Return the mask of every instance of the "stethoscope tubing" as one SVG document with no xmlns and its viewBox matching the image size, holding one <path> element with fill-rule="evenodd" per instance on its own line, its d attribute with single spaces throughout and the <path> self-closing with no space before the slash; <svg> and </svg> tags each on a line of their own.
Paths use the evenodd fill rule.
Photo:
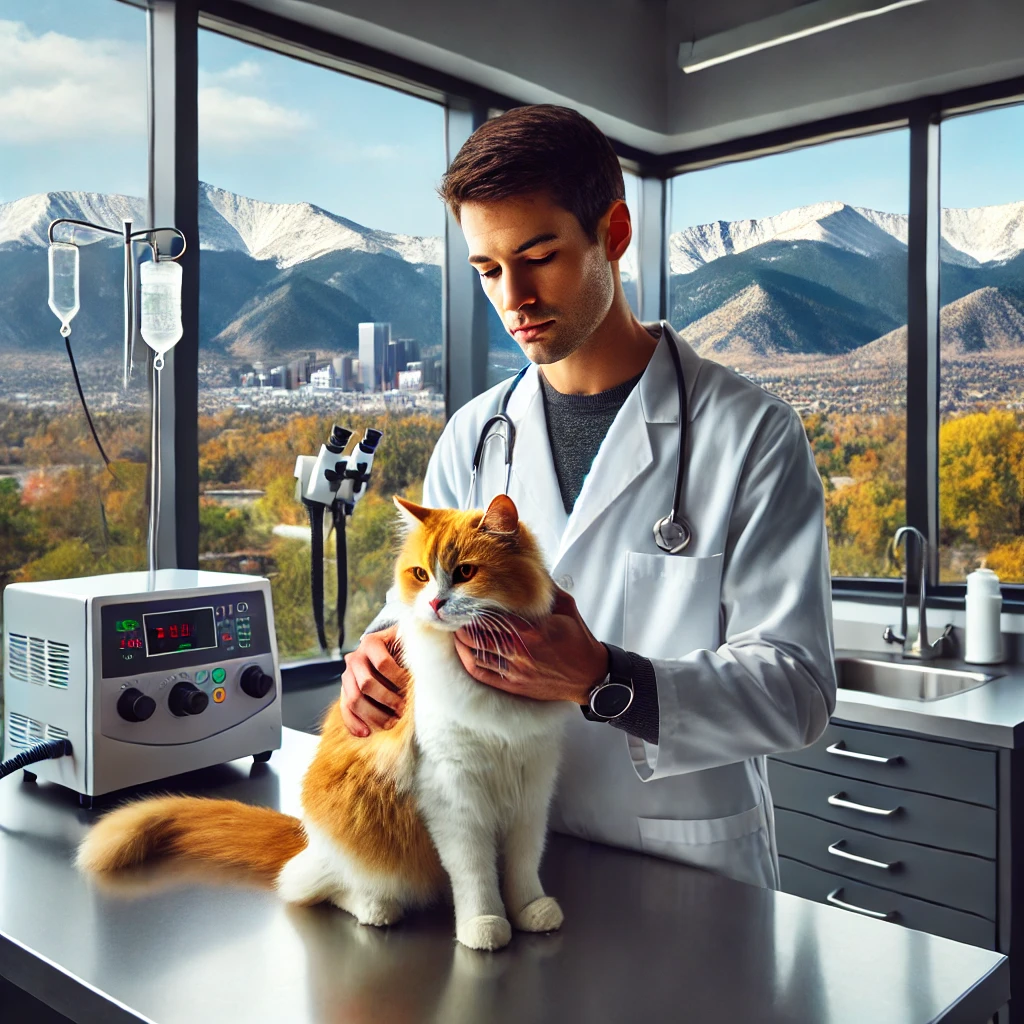
<svg viewBox="0 0 1024 1024">
<path fill-rule="evenodd" d="M 679 351 L 670 337 L 667 346 L 674 364 L 678 396 L 679 433 L 676 460 L 676 468 L 672 507 L 669 516 L 656 522 L 654 528 L 655 541 L 661 549 L 671 554 L 680 553 L 692 540 L 692 529 L 679 513 L 681 505 L 685 471 L 686 448 L 688 436 L 688 406 L 685 378 Z M 496 436 L 502 437 L 505 449 L 505 495 L 509 492 L 516 435 L 516 427 L 507 411 L 512 394 L 532 364 L 527 364 L 517 374 L 504 394 L 499 411 L 488 419 L 483 426 L 472 460 L 470 485 L 467 500 L 467 508 L 472 504 L 478 474 L 486 443 Z M 678 541 L 674 545 L 665 538 L 663 531 L 667 525 L 676 528 Z M 503 428 L 498 435 L 492 432 L 497 425 Z"/>
</svg>

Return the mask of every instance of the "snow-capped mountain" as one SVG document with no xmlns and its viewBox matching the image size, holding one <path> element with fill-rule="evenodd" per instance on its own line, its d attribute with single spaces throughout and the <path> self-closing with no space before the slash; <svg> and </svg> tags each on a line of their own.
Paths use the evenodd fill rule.
<svg viewBox="0 0 1024 1024">
<path fill-rule="evenodd" d="M 908 217 L 848 205 L 840 202 L 828 202 L 793 209 L 771 217 L 699 225 L 671 234 L 669 242 L 671 274 L 688 274 L 723 256 L 741 253 L 768 242 L 805 241 L 822 242 L 859 255 L 874 256 L 906 248 Z M 971 209 L 946 209 L 942 211 L 942 259 L 946 262 L 972 267 L 1005 262 L 1024 252 L 1024 202 Z"/>
<path fill-rule="evenodd" d="M 442 258 L 442 238 L 405 235 L 370 229 L 309 203 L 283 204 L 261 202 L 201 182 L 199 207 L 200 243 L 202 250 L 241 252 L 257 260 L 272 260 L 281 270 L 331 253 L 345 251 L 374 253 L 395 257 L 410 263 L 439 266 Z M 0 251 L 47 244 L 47 225 L 58 217 L 73 217 L 116 227 L 126 217 L 141 227 L 146 223 L 145 200 L 121 195 L 80 192 L 56 192 L 32 195 L 0 206 Z M 74 237 L 81 244 L 104 242 L 118 246 L 117 238 L 79 230 Z"/>
<path fill-rule="evenodd" d="M 370 229 L 309 203 L 281 204 L 251 199 L 201 182 L 199 215 L 201 248 L 215 251 L 241 251 L 256 259 L 274 260 L 278 267 L 285 268 L 337 251 L 359 251 L 395 256 L 410 263 L 440 265 L 442 258 L 442 241 L 440 237 L 403 235 Z"/>
</svg>

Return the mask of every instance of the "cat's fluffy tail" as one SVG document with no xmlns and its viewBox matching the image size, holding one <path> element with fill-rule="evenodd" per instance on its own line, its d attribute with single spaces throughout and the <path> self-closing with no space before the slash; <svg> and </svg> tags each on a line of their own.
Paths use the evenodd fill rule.
<svg viewBox="0 0 1024 1024">
<path fill-rule="evenodd" d="M 248 869 L 268 879 L 274 879 L 285 863 L 307 846 L 307 839 L 300 820 L 270 809 L 227 800 L 169 796 L 142 800 L 117 809 L 103 817 L 90 831 L 79 848 L 76 861 L 81 869 L 98 873 L 112 872 L 134 866 L 158 857 L 177 856 Z"/>
</svg>

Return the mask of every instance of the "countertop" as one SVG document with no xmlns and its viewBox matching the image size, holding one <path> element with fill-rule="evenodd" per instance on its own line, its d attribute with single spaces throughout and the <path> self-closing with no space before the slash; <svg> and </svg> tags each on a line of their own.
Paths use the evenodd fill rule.
<svg viewBox="0 0 1024 1024">
<path fill-rule="evenodd" d="M 108 889 L 82 877 L 71 867 L 71 855 L 92 816 L 61 788 L 24 781 L 20 774 L 0 781 L 0 973 L 76 1022 L 152 1021 L 161 1024 L 330 1022 L 334 1024 L 447 1024 L 659 1020 L 711 1024 L 737 1021 L 899 1024 L 984 1021 L 1009 999 L 1008 960 L 997 954 L 783 894 L 748 886 L 671 862 L 553 835 L 542 869 L 548 890 L 559 898 L 567 915 L 563 931 L 552 936 L 516 934 L 509 948 L 491 955 L 456 945 L 449 909 L 414 915 L 393 929 L 368 929 L 332 907 L 287 908 L 272 893 L 200 870 L 166 866 L 142 871 Z M 265 766 L 245 760 L 175 778 L 158 789 L 236 798 L 295 811 L 300 779 L 317 739 L 285 729 L 284 746 Z"/>
<path fill-rule="evenodd" d="M 995 679 L 971 690 L 930 701 L 907 700 L 840 688 L 832 720 L 891 728 L 933 737 L 1012 749 L 1024 745 L 1024 666 L 1015 664 L 977 666 L 948 658 L 923 664 L 999 675 Z M 844 650 L 836 650 L 837 660 L 845 656 L 865 657 L 885 661 L 900 661 L 899 657 L 890 653 Z"/>
</svg>

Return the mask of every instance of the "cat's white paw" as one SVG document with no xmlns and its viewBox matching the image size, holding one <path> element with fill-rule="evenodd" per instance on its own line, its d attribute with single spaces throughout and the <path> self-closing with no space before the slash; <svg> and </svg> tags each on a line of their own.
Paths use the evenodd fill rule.
<svg viewBox="0 0 1024 1024">
<path fill-rule="evenodd" d="M 493 951 L 502 948 L 508 944 L 511 938 L 512 931 L 510 923 L 506 918 L 495 915 L 479 915 L 457 924 L 456 936 L 459 942 L 472 949 Z"/>
<path fill-rule="evenodd" d="M 397 923 L 404 915 L 404 908 L 397 900 L 387 899 L 359 898 L 347 893 L 338 892 L 330 900 L 336 906 L 353 915 L 360 924 L 377 927 L 384 927 Z"/>
<path fill-rule="evenodd" d="M 532 901 L 520 910 L 512 915 L 512 922 L 518 930 L 530 932 L 548 932 L 556 930 L 563 924 L 564 916 L 559 904 L 553 897 L 543 896 Z"/>
</svg>

